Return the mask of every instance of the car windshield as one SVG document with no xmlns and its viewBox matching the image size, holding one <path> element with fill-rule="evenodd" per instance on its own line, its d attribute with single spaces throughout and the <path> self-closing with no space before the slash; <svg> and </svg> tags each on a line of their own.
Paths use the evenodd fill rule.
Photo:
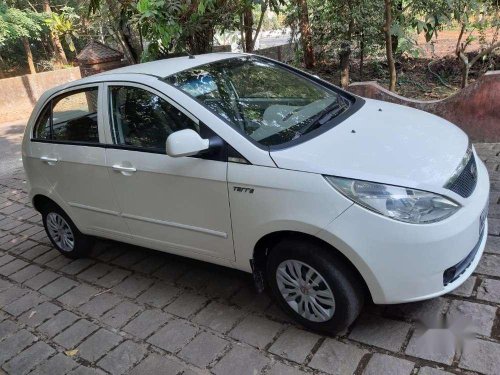
<svg viewBox="0 0 500 375">
<path fill-rule="evenodd" d="M 265 146 L 275 146 L 291 141 L 329 122 L 348 108 L 351 102 L 337 93 L 273 62 L 253 56 L 245 56 L 211 63 L 180 72 L 165 78 L 166 81 L 190 95 L 252 139 Z"/>
</svg>

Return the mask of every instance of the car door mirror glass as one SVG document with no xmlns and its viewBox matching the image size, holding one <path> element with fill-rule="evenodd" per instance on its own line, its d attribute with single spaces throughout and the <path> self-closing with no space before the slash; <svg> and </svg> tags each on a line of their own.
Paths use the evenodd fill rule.
<svg viewBox="0 0 500 375">
<path fill-rule="evenodd" d="M 172 157 L 190 156 L 195 155 L 202 151 L 209 149 L 209 140 L 201 138 L 198 133 L 191 129 L 186 129 L 177 131 L 169 135 L 166 142 L 166 154 Z"/>
</svg>

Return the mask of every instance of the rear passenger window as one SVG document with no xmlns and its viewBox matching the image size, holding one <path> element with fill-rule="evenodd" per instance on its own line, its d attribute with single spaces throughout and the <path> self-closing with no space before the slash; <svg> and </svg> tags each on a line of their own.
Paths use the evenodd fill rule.
<svg viewBox="0 0 500 375">
<path fill-rule="evenodd" d="M 75 142 L 99 143 L 97 112 L 98 88 L 89 88 L 64 94 L 53 99 L 44 110 L 39 118 L 35 130 L 34 135 L 35 139 Z"/>
</svg>

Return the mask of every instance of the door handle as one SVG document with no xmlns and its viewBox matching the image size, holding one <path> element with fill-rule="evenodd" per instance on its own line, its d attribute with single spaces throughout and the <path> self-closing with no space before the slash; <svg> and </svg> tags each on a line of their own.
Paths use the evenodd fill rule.
<svg viewBox="0 0 500 375">
<path fill-rule="evenodd" d="M 59 161 L 57 160 L 59 159 L 45 156 L 43 156 L 39 158 L 41 161 L 50 165 L 53 165 Z"/>
<path fill-rule="evenodd" d="M 116 171 L 130 173 L 136 172 L 136 168 L 134 167 L 127 167 L 117 164 L 112 166 L 112 169 Z"/>
</svg>

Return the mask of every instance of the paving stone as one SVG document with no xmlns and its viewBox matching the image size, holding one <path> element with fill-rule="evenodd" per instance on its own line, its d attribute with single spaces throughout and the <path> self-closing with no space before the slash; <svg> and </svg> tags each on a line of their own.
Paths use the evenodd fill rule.
<svg viewBox="0 0 500 375">
<path fill-rule="evenodd" d="M 8 276 L 20 270 L 28 265 L 28 263 L 20 259 L 14 259 L 14 260 L 0 267 L 0 275 L 7 276 Z"/>
<path fill-rule="evenodd" d="M 285 358 L 299 363 L 303 363 L 310 352 L 321 337 L 313 333 L 297 329 L 293 327 L 290 327 L 282 334 L 278 338 L 269 349 L 270 352 Z"/>
<path fill-rule="evenodd" d="M 414 365 L 415 364 L 409 361 L 384 354 L 375 353 L 369 361 L 363 373 L 363 374 L 368 375 L 377 375 L 381 374 L 388 375 L 403 375 L 405 374 L 410 375 L 412 372 Z"/>
<path fill-rule="evenodd" d="M 76 347 L 81 341 L 94 332 L 99 328 L 96 325 L 86 320 L 83 319 L 78 321 L 61 333 L 54 338 L 54 342 L 58 344 L 67 349 L 72 349 Z"/>
<path fill-rule="evenodd" d="M 51 250 L 35 259 L 33 261 L 38 264 L 42 264 L 44 265 L 52 261 L 60 256 L 60 254 L 56 249 L 52 248 L 51 249 Z"/>
<path fill-rule="evenodd" d="M 345 344 L 332 339 L 326 339 L 310 361 L 309 366 L 313 368 L 329 374 L 341 375 L 354 373 L 362 357 L 368 352 L 355 346 L 349 344 Z"/>
<path fill-rule="evenodd" d="M 33 241 L 29 240 L 26 240 L 19 243 L 15 246 L 10 249 L 10 252 L 14 254 L 20 255 L 22 254 L 29 249 L 30 249 L 36 245 L 37 245 L 37 243 Z"/>
<path fill-rule="evenodd" d="M 500 304 L 500 280 L 488 279 L 484 279 L 481 283 L 477 291 L 477 298 L 479 299 L 488 301 Z"/>
<path fill-rule="evenodd" d="M 5 320 L 5 321 L 0 322 L 0 341 L 4 339 L 6 337 L 16 332 L 18 329 L 17 325 L 13 322 L 9 320 Z"/>
<path fill-rule="evenodd" d="M 429 367 L 421 367 L 418 373 L 418 375 L 453 375 L 453 374 L 440 369 Z"/>
<path fill-rule="evenodd" d="M 386 306 L 385 313 L 390 316 L 417 321 L 430 320 L 434 320 L 446 313 L 449 303 L 445 298 L 440 297 L 428 300 L 410 303 L 395 305 L 390 305 Z"/>
<path fill-rule="evenodd" d="M 7 254 L 3 254 L 5 255 L 0 256 L 0 266 L 4 266 L 6 264 L 12 261 L 16 258 L 11 255 Z"/>
<path fill-rule="evenodd" d="M 231 337 L 249 344 L 261 349 L 265 348 L 282 328 L 282 325 L 265 318 L 254 316 L 248 316 L 241 322 L 229 333 Z"/>
<path fill-rule="evenodd" d="M 488 236 L 487 243 L 486 242 L 485 252 L 488 253 L 493 253 L 500 254 L 500 237 L 492 236 Z"/>
<path fill-rule="evenodd" d="M 500 235 L 500 219 L 489 218 L 488 221 L 488 235 L 493 235 L 497 236 Z"/>
<path fill-rule="evenodd" d="M 299 369 L 279 362 L 275 362 L 272 366 L 267 373 L 269 375 L 304 375 L 309 373 L 302 371 Z"/>
<path fill-rule="evenodd" d="M 151 279 L 135 275 L 131 275 L 113 288 L 113 292 L 131 298 L 135 298 L 147 289 L 155 282 Z"/>
<path fill-rule="evenodd" d="M 485 341 L 477 339 L 465 342 L 464 349 L 460 360 L 459 367 L 470 370 L 477 371 L 481 373 L 495 375 L 500 374 L 500 344 L 493 342 Z"/>
<path fill-rule="evenodd" d="M 161 308 L 165 307 L 169 303 L 179 294 L 181 293 L 181 290 L 177 288 L 167 284 L 163 282 L 157 282 L 148 289 L 137 298 L 137 301 L 141 303 L 147 304 L 154 307 Z"/>
<path fill-rule="evenodd" d="M 241 310 L 215 302 L 212 302 L 202 310 L 193 318 L 193 322 L 210 328 L 221 333 L 225 333 L 235 326 L 236 322 L 242 318 L 243 314 Z"/>
<path fill-rule="evenodd" d="M 75 369 L 71 371 L 68 375 L 105 375 L 104 371 L 103 371 L 99 369 L 82 366 L 80 366 Z"/>
<path fill-rule="evenodd" d="M 167 259 L 167 263 L 153 273 L 153 276 L 160 278 L 162 280 L 172 282 L 176 280 L 185 273 L 186 273 L 189 268 L 186 263 L 174 260 L 172 259 Z"/>
<path fill-rule="evenodd" d="M 350 339 L 396 352 L 400 350 L 412 325 L 404 322 L 386 319 L 381 317 L 365 314 L 358 319 L 349 337 Z"/>
<path fill-rule="evenodd" d="M 133 265 L 144 259 L 147 255 L 140 251 L 139 249 L 135 248 L 135 249 L 127 251 L 123 251 L 123 253 L 119 256 L 111 261 L 111 263 L 120 266 L 124 268 L 129 268 Z M 127 244 L 123 247 L 128 246 Z"/>
<path fill-rule="evenodd" d="M 79 319 L 77 315 L 65 310 L 61 311 L 61 312 L 38 327 L 38 331 L 42 332 L 44 334 L 49 337 L 53 337 L 61 332 L 65 329 L 70 326 Z"/>
<path fill-rule="evenodd" d="M 163 356 L 154 353 L 151 354 L 132 370 L 129 375 L 160 374 L 165 375 L 176 375 L 180 373 L 183 368 L 181 364 Z"/>
<path fill-rule="evenodd" d="M 19 283 L 22 283 L 31 278 L 35 276 L 43 271 L 43 269 L 35 265 L 29 265 L 23 269 L 11 275 L 10 274 L 10 279 L 15 281 Z"/>
<path fill-rule="evenodd" d="M 242 284 L 241 278 L 241 274 L 236 275 L 232 270 L 221 270 L 221 271 L 213 273 L 212 277 L 208 280 L 205 289 L 203 293 L 213 298 L 228 299 L 232 296 L 241 288 Z"/>
<path fill-rule="evenodd" d="M 59 277 L 59 275 L 49 270 L 44 270 L 44 271 L 30 279 L 25 282 L 24 285 L 30 287 L 31 289 L 38 290 L 55 280 Z"/>
<path fill-rule="evenodd" d="M 27 331 L 23 329 L 19 331 L 0 342 L 0 365 L 16 355 L 19 352 L 33 343 L 36 339 L 36 337 Z"/>
<path fill-rule="evenodd" d="M 45 264 L 47 266 L 53 269 L 58 270 L 62 268 L 73 261 L 73 260 L 61 254 L 57 254 L 59 255 L 57 256 L 50 261 Z"/>
<path fill-rule="evenodd" d="M 49 302 L 45 302 L 35 307 L 30 309 L 24 313 L 19 317 L 19 322 L 27 325 L 31 327 L 37 327 L 45 321 L 53 317 L 60 311 L 60 307 L 57 306 Z"/>
<path fill-rule="evenodd" d="M 144 339 L 149 336 L 154 332 L 161 326 L 165 324 L 171 317 L 169 314 L 165 313 L 160 310 L 145 310 L 138 316 L 128 323 L 123 329 L 124 331 L 129 333 L 134 336 L 139 338 Z"/>
<path fill-rule="evenodd" d="M 52 250 L 51 249 L 51 248 L 47 246 L 43 245 L 37 245 L 32 248 L 26 251 L 22 254 L 23 258 L 29 259 L 32 260 L 39 257 L 44 254 Z"/>
<path fill-rule="evenodd" d="M 76 307 L 90 300 L 94 296 L 100 292 L 99 290 L 89 285 L 85 284 L 80 284 L 63 295 L 58 298 L 58 300 L 65 305 L 73 307 Z"/>
<path fill-rule="evenodd" d="M 465 282 L 456 289 L 449 293 L 452 295 L 460 296 L 465 297 L 469 297 L 472 295 L 476 280 L 476 277 L 473 276 L 468 278 Z"/>
<path fill-rule="evenodd" d="M 123 301 L 105 314 L 102 318 L 101 321 L 105 324 L 109 325 L 115 328 L 120 328 L 124 325 L 136 314 L 141 311 L 141 307 L 133 303 L 127 301 Z"/>
<path fill-rule="evenodd" d="M 100 278 L 95 282 L 96 284 L 105 288 L 111 288 L 118 284 L 128 276 L 132 273 L 129 271 L 116 268 L 114 268 L 111 272 Z"/>
<path fill-rule="evenodd" d="M 143 358 L 146 353 L 146 348 L 131 341 L 126 341 L 119 346 L 98 362 L 98 366 L 114 375 L 122 374 L 131 368 Z"/>
<path fill-rule="evenodd" d="M 61 353 L 59 353 L 54 356 L 40 365 L 32 372 L 29 374 L 36 375 L 67 375 L 70 371 L 78 366 L 78 363 L 72 360 L 72 359 Z"/>
<path fill-rule="evenodd" d="M 216 375 L 232 375 L 236 374 L 243 375 L 254 375 L 260 373 L 265 366 L 269 363 L 268 359 L 255 349 L 238 346 L 234 346 L 229 353 L 224 356 L 214 368 L 213 371 Z"/>
<path fill-rule="evenodd" d="M 14 316 L 18 316 L 29 309 L 36 306 L 45 301 L 46 301 L 46 297 L 41 295 L 36 292 L 30 292 L 15 300 L 9 304 L 3 307 L 4 311 Z"/>
<path fill-rule="evenodd" d="M 20 288 L 16 286 L 12 287 L 4 290 L 5 291 L 0 292 L 0 308 L 7 305 L 12 302 L 20 298 L 27 293 L 28 293 L 29 290 Z"/>
<path fill-rule="evenodd" d="M 24 375 L 28 373 L 35 367 L 40 363 L 46 359 L 56 351 L 54 349 L 44 342 L 37 342 L 32 346 L 19 354 L 4 365 L 4 369 L 9 373 L 20 375 Z"/>
<path fill-rule="evenodd" d="M 228 344 L 228 341 L 218 337 L 213 334 L 207 332 L 203 332 L 195 338 L 179 352 L 178 356 L 188 362 L 202 368 L 206 367 L 220 354 L 221 354 Z"/>
<path fill-rule="evenodd" d="M 490 336 L 496 314 L 496 308 L 494 307 L 482 304 L 459 300 L 455 300 L 451 302 L 450 308 L 448 313 L 449 319 L 452 323 L 455 322 L 463 329 L 469 324 L 468 331 L 475 332 L 485 336 Z"/>
<path fill-rule="evenodd" d="M 450 365 L 452 363 L 455 353 L 455 336 L 450 330 L 444 329 L 431 329 L 424 331 L 420 330 L 416 330 L 413 334 L 404 353 L 415 357 Z"/>
<path fill-rule="evenodd" d="M 110 272 L 113 268 L 113 267 L 103 263 L 97 263 L 84 271 L 78 274 L 78 278 L 89 282 L 94 283 L 100 278 L 104 276 Z"/>
<path fill-rule="evenodd" d="M 104 329 L 100 329 L 89 337 L 82 343 L 79 346 L 77 355 L 82 358 L 90 362 L 95 362 L 111 349 L 119 344 L 123 340 L 122 336 L 116 334 Z"/>
<path fill-rule="evenodd" d="M 185 293 L 182 294 L 165 308 L 164 310 L 170 313 L 184 318 L 188 318 L 202 309 L 206 305 L 208 300 L 205 297 L 190 293 Z"/>
<path fill-rule="evenodd" d="M 500 255 L 494 254 L 484 254 L 481 259 L 477 268 L 475 272 L 486 275 L 500 277 Z"/>
<path fill-rule="evenodd" d="M 1 292 L 13 286 L 14 284 L 11 282 L 6 280 L 0 279 L 0 292 Z"/>
<path fill-rule="evenodd" d="M 79 311 L 80 311 L 92 317 L 97 318 L 101 316 L 108 311 L 123 301 L 120 297 L 108 292 L 97 295 L 89 301 L 79 307 Z"/>
<path fill-rule="evenodd" d="M 144 259 L 130 267 L 132 270 L 150 275 L 160 268 L 166 263 L 166 260 L 162 253 L 162 255 L 150 255 Z"/>
<path fill-rule="evenodd" d="M 52 298 L 56 298 L 60 296 L 79 284 L 72 280 L 65 277 L 60 277 L 44 287 L 39 290 L 42 294 Z"/>
<path fill-rule="evenodd" d="M 173 354 L 186 345 L 196 334 L 198 330 L 194 327 L 183 321 L 179 320 L 174 320 L 170 322 L 147 340 L 150 343 Z"/>
<path fill-rule="evenodd" d="M 81 258 L 75 260 L 61 268 L 60 271 L 70 275 L 76 275 L 81 272 L 95 263 L 95 261 L 91 259 L 87 258 Z"/>
</svg>

